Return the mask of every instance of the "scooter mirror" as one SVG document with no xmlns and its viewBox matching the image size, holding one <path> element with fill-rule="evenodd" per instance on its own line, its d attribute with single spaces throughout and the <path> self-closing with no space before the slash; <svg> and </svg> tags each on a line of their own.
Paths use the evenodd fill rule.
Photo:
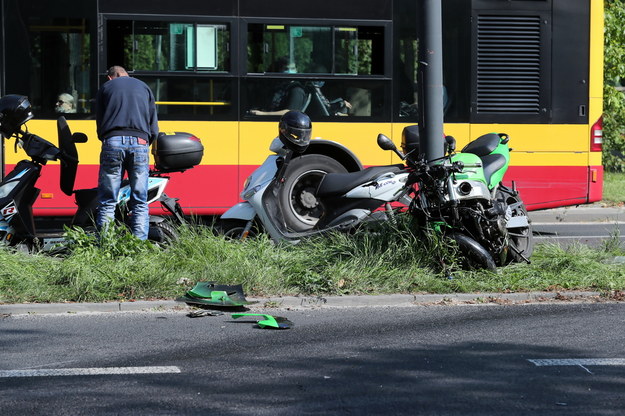
<svg viewBox="0 0 625 416">
<path fill-rule="evenodd" d="M 397 150 L 395 144 L 391 141 L 392 140 L 383 134 L 379 134 L 377 138 L 377 143 L 380 148 L 384 150 L 388 150 L 395 151 Z"/>
<path fill-rule="evenodd" d="M 76 143 L 85 143 L 88 141 L 88 137 L 85 133 L 79 132 L 74 132 L 71 137 L 73 142 Z"/>
</svg>

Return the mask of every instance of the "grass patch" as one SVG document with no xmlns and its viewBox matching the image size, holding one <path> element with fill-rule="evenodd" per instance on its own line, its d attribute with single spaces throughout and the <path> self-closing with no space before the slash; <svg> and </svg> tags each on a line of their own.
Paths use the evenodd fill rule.
<svg viewBox="0 0 625 416">
<path fill-rule="evenodd" d="M 625 201 L 625 173 L 621 172 L 604 172 L 603 201 L 612 205 L 622 205 Z"/>
<path fill-rule="evenodd" d="M 410 230 L 410 224 L 407 220 L 352 235 L 336 234 L 315 238 L 296 245 L 275 245 L 265 236 L 240 243 L 214 236 L 212 230 L 206 227 L 184 226 L 179 228 L 180 240 L 165 250 L 146 242 L 141 242 L 118 230 L 111 233 L 102 244 L 96 244 L 92 237 L 79 231 L 68 233 L 73 241 L 70 254 L 63 257 L 24 254 L 0 249 L 0 261 L 4 266 L 0 272 L 0 302 L 108 301 L 163 298 L 174 298 L 183 294 L 198 281 L 215 281 L 225 284 L 243 284 L 247 295 L 314 295 L 531 291 L 538 290 L 591 290 L 608 291 L 625 289 L 625 266 L 610 261 L 625 254 L 616 235 L 602 247 L 594 249 L 581 245 L 564 248 L 549 244 L 537 246 L 531 264 L 516 264 L 501 268 L 495 273 L 484 271 L 464 271 L 458 268 L 453 248 L 433 239 L 418 238 Z"/>
</svg>

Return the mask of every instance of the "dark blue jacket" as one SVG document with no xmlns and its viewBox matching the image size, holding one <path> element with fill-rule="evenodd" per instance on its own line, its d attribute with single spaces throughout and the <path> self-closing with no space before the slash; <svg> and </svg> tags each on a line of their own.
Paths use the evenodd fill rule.
<svg viewBox="0 0 625 416">
<path fill-rule="evenodd" d="M 113 136 L 134 136 L 143 138 L 151 143 L 158 135 L 158 128 L 155 101 L 152 91 L 145 83 L 135 78 L 124 76 L 111 79 L 102 85 L 96 96 L 96 117 L 98 138 L 102 140 Z"/>
</svg>

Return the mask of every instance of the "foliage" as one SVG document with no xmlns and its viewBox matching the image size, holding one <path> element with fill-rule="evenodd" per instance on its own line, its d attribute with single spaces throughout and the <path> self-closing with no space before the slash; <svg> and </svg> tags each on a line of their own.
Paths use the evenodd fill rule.
<svg viewBox="0 0 625 416">
<path fill-rule="evenodd" d="M 604 136 L 604 148 L 603 157 L 605 169 L 612 171 L 625 171 L 625 95 L 616 89 L 625 79 L 625 0 L 605 0 L 605 30 L 604 73 L 605 80 L 604 89 L 604 124 L 603 128 Z"/>
</svg>

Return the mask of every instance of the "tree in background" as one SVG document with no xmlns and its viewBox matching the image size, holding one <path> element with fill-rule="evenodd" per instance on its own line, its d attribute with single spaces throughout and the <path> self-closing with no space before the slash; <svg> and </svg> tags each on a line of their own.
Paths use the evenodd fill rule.
<svg viewBox="0 0 625 416">
<path fill-rule="evenodd" d="M 613 171 L 625 172 L 625 95 L 622 91 L 625 80 L 625 0 L 605 0 L 605 30 L 604 73 L 605 78 L 604 87 L 603 150 L 603 164 L 606 170 Z"/>
</svg>

